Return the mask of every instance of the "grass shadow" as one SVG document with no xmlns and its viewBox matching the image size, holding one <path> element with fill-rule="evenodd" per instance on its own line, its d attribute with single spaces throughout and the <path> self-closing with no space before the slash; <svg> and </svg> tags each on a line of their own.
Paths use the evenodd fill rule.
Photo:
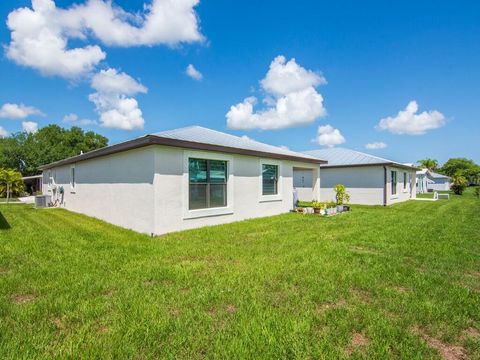
<svg viewBox="0 0 480 360">
<path fill-rule="evenodd" d="M 0 213 L 0 230 L 7 230 L 11 228 L 11 226 L 10 225 L 1 212 Z"/>
</svg>

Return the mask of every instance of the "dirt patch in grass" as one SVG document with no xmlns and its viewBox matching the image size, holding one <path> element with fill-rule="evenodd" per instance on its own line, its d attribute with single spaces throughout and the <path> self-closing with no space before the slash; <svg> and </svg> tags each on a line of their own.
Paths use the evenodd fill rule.
<svg viewBox="0 0 480 360">
<path fill-rule="evenodd" d="M 350 291 L 353 298 L 363 303 L 367 304 L 372 302 L 373 300 L 373 294 L 367 290 L 355 288 Z"/>
<path fill-rule="evenodd" d="M 443 359 L 448 360 L 463 360 L 468 358 L 466 351 L 463 347 L 456 345 L 452 345 L 444 343 L 438 339 L 434 338 L 427 334 L 416 326 L 413 330 L 414 333 L 421 336 L 425 341 L 429 347 L 436 350 L 440 354 Z"/>
<path fill-rule="evenodd" d="M 225 311 L 228 313 L 235 313 L 237 310 L 236 306 L 232 304 L 228 304 L 225 308 Z"/>
<path fill-rule="evenodd" d="M 1 268 L 0 266 L 0 276 L 7 275 L 9 272 L 9 270 L 5 268 Z"/>
<path fill-rule="evenodd" d="M 468 339 L 472 339 L 476 340 L 480 339 L 480 332 L 478 329 L 471 327 L 463 331 L 462 335 L 462 339 L 464 340 Z"/>
<path fill-rule="evenodd" d="M 177 307 L 171 307 L 169 310 L 169 314 L 174 317 L 176 318 L 180 316 L 181 314 L 181 312 L 179 308 Z"/>
<path fill-rule="evenodd" d="M 353 252 L 361 254 L 378 255 L 379 253 L 379 252 L 370 248 L 363 247 L 359 246 L 351 246 L 350 249 Z"/>
<path fill-rule="evenodd" d="M 347 302 L 343 299 L 341 299 L 335 302 L 327 302 L 321 303 L 316 305 L 315 310 L 316 314 L 321 314 L 329 310 L 342 308 L 346 306 Z"/>
<path fill-rule="evenodd" d="M 465 274 L 466 276 L 473 277 L 477 279 L 480 279 L 480 272 L 478 271 L 470 271 Z"/>
<path fill-rule="evenodd" d="M 363 335 L 363 334 L 357 332 L 352 335 L 350 342 L 346 348 L 345 349 L 346 355 L 350 355 L 355 352 L 363 352 L 370 342 L 368 338 Z"/>
<path fill-rule="evenodd" d="M 30 294 L 13 294 L 11 297 L 12 302 L 16 304 L 23 304 L 28 303 L 34 300 L 35 300 L 36 297 L 34 295 Z"/>
<path fill-rule="evenodd" d="M 103 325 L 102 325 L 98 327 L 97 332 L 99 334 L 105 334 L 109 332 L 109 328 L 107 326 Z"/>
<path fill-rule="evenodd" d="M 56 317 L 51 320 L 51 321 L 55 326 L 58 330 L 63 330 L 65 327 L 65 323 L 64 319 L 59 317 Z"/>
<path fill-rule="evenodd" d="M 116 293 L 116 290 L 110 289 L 108 290 L 106 290 L 103 294 L 102 293 L 103 297 L 109 298 L 113 297 Z"/>
<path fill-rule="evenodd" d="M 409 291 L 410 290 L 405 287 L 399 286 L 396 286 L 392 287 L 392 289 L 401 294 L 407 294 Z"/>
</svg>

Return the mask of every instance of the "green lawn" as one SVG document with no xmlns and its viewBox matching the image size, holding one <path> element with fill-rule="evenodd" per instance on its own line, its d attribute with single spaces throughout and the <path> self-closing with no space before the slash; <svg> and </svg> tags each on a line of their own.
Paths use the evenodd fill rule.
<svg viewBox="0 0 480 360">
<path fill-rule="evenodd" d="M 328 218 L 311 215 L 290 214 L 183 232 L 153 238 L 118 228 L 90 218 L 60 209 L 36 210 L 27 205 L 0 205 L 0 358 L 187 358 L 388 358 L 439 358 L 448 356 L 480 358 L 480 201 L 469 191 L 462 196 L 435 202 L 412 201 L 386 208 L 353 206 L 353 212 Z"/>
</svg>

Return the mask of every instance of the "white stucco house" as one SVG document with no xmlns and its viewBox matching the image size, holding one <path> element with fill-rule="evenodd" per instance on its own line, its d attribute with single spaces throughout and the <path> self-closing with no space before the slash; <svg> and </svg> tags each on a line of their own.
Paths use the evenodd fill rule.
<svg viewBox="0 0 480 360">
<path fill-rule="evenodd" d="M 446 191 L 450 190 L 450 186 L 451 178 L 445 175 L 434 172 L 428 169 L 422 169 L 416 172 L 417 193 L 424 193 L 434 191 Z"/>
<path fill-rule="evenodd" d="M 304 153 L 329 162 L 321 164 L 320 201 L 335 201 L 335 194 L 333 187 L 337 184 L 344 184 L 351 197 L 350 203 L 354 204 L 377 205 L 389 205 L 411 199 L 416 197 L 416 172 L 417 168 L 390 160 L 344 148 L 328 148 L 309 151 Z"/>
<path fill-rule="evenodd" d="M 293 183 L 297 172 L 308 175 L 310 187 L 302 192 L 311 199 L 320 199 L 320 164 L 326 162 L 315 157 L 197 126 L 184 128 L 152 134 L 76 156 L 43 166 L 43 193 L 51 195 L 56 204 L 69 210 L 85 214 L 139 232 L 158 235 L 174 231 L 284 213 L 293 208 Z"/>
</svg>

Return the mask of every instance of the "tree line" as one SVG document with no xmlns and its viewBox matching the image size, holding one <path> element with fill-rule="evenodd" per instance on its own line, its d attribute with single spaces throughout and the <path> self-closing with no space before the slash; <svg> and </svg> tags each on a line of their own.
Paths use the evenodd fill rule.
<svg viewBox="0 0 480 360">
<path fill-rule="evenodd" d="M 5 138 L 0 138 L 0 168 L 9 169 L 13 169 L 19 172 L 24 176 L 34 175 L 39 174 L 39 167 L 43 165 L 107 146 L 108 144 L 108 139 L 101 135 L 92 131 L 84 131 L 78 127 L 71 127 L 69 130 L 53 124 L 44 127 L 33 133 L 19 132 Z"/>
<path fill-rule="evenodd" d="M 451 190 L 456 194 L 461 195 L 468 185 L 480 185 L 480 165 L 476 164 L 473 160 L 465 158 L 451 158 L 439 168 L 438 160 L 428 158 L 416 161 L 420 167 L 428 169 L 451 177 Z M 478 197 L 479 187 L 476 187 L 476 193 Z"/>
</svg>

